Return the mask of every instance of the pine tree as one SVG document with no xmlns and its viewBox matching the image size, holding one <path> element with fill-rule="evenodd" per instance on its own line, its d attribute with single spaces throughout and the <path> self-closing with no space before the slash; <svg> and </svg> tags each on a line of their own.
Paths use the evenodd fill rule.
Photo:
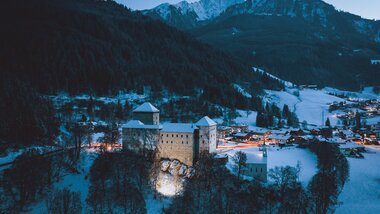
<svg viewBox="0 0 380 214">
<path fill-rule="evenodd" d="M 118 118 L 120 120 L 124 119 L 123 118 L 123 108 L 120 102 L 120 101 L 119 99 L 116 107 L 116 111 L 115 114 L 116 118 Z"/>
<path fill-rule="evenodd" d="M 331 127 L 330 119 L 328 118 L 327 117 L 325 124 L 325 126 Z"/>
<path fill-rule="evenodd" d="M 288 118 L 288 117 L 290 113 L 289 106 L 286 104 L 284 104 L 282 114 L 283 118 Z"/>
<path fill-rule="evenodd" d="M 355 118 L 356 124 L 356 128 L 359 129 L 362 127 L 361 124 L 361 116 L 359 112 L 357 111 L 356 110 Z"/>
</svg>

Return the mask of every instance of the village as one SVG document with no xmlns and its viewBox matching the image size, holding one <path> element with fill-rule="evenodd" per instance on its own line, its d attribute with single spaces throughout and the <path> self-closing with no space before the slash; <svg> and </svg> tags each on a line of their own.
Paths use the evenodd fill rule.
<svg viewBox="0 0 380 214">
<path fill-rule="evenodd" d="M 194 123 L 166 123 L 160 124 L 159 119 L 159 110 L 150 103 L 146 102 L 133 110 L 133 119 L 122 126 L 123 148 L 142 150 L 146 148 L 152 150 L 157 147 L 161 160 L 175 160 L 187 166 L 191 171 L 191 166 L 198 160 L 201 152 L 216 153 L 218 158 L 223 159 L 232 172 L 234 167 L 231 161 L 236 151 L 242 151 L 247 153 L 246 167 L 241 171 L 243 175 L 250 179 L 258 178 L 263 181 L 267 181 L 268 159 L 273 158 L 267 154 L 267 148 L 274 148 L 279 151 L 291 148 L 305 148 L 311 143 L 322 142 L 331 144 L 339 148 L 345 156 L 353 158 L 364 158 L 362 153 L 366 152 L 365 145 L 379 145 L 380 135 L 380 123 L 365 127 L 358 124 L 347 126 L 344 125 L 333 127 L 329 124 L 328 125 L 309 128 L 263 128 L 242 124 L 238 124 L 227 126 L 218 125 L 215 121 L 206 116 Z"/>
</svg>

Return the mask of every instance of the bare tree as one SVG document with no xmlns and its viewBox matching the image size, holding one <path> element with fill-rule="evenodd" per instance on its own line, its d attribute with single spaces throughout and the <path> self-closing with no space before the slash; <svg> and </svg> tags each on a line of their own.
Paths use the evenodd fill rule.
<svg viewBox="0 0 380 214">
<path fill-rule="evenodd" d="M 235 164 L 235 170 L 237 174 L 238 180 L 240 180 L 240 176 L 242 171 L 246 165 L 247 157 L 245 153 L 241 151 L 237 151 L 233 157 L 233 160 Z"/>
<path fill-rule="evenodd" d="M 48 196 L 46 203 L 47 213 L 50 214 L 74 214 L 78 213 L 78 214 L 82 212 L 82 206 L 80 198 L 80 193 L 78 192 L 72 192 L 68 189 L 66 188 L 62 190 L 54 190 L 52 194 Z"/>
</svg>

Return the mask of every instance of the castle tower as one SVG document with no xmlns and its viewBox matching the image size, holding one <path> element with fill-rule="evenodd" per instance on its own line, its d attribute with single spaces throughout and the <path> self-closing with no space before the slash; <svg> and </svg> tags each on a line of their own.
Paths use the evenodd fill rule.
<svg viewBox="0 0 380 214">
<path fill-rule="evenodd" d="M 159 125 L 159 110 L 150 103 L 148 102 L 146 102 L 144 103 L 135 109 L 133 111 L 133 116 L 134 120 L 138 120 L 142 122 L 146 125 Z"/>
<path fill-rule="evenodd" d="M 216 152 L 216 145 L 217 123 L 213 121 L 213 120 L 206 116 L 201 119 L 195 124 L 199 129 L 199 135 L 198 133 L 199 139 L 199 153 L 203 151 L 209 151 L 207 152 L 212 153 Z"/>
</svg>

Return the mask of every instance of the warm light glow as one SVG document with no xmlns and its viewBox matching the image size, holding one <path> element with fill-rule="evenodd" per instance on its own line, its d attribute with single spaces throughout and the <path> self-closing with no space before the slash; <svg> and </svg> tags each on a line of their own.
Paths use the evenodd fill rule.
<svg viewBox="0 0 380 214">
<path fill-rule="evenodd" d="M 163 173 L 162 171 L 158 177 L 158 179 L 156 185 L 156 190 L 161 194 L 165 196 L 174 196 L 180 193 L 183 187 L 183 182 L 181 178 L 177 180 L 176 180 L 174 176 L 168 173 Z"/>
</svg>

